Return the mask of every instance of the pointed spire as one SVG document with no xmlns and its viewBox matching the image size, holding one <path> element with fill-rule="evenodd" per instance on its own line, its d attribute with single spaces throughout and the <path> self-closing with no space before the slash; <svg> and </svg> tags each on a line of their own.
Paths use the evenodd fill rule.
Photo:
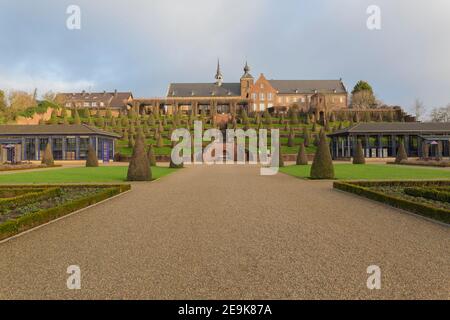
<svg viewBox="0 0 450 320">
<path fill-rule="evenodd" d="M 248 66 L 248 62 L 246 61 L 244 69 L 244 72 L 247 73 L 250 71 L 250 67 Z"/>
<path fill-rule="evenodd" d="M 244 75 L 240 78 L 243 79 L 249 79 L 249 78 L 253 79 L 253 76 L 248 72 L 250 72 L 250 68 L 247 62 L 247 60 L 244 67 Z"/>
<path fill-rule="evenodd" d="M 220 64 L 220 60 L 218 58 L 217 69 L 215 78 L 216 80 L 216 84 L 220 86 L 222 85 L 223 80 L 223 76 L 221 72 Z"/>
</svg>

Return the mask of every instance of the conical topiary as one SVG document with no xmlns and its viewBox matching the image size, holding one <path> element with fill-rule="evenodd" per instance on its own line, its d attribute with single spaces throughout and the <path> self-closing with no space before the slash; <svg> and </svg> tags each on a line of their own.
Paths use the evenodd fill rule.
<svg viewBox="0 0 450 320">
<path fill-rule="evenodd" d="M 280 145 L 279 154 L 279 162 L 278 167 L 280 168 L 284 167 L 284 162 L 283 155 L 281 150 L 281 146 Z"/>
<path fill-rule="evenodd" d="M 156 158 L 153 150 L 153 146 L 154 145 L 150 144 L 147 152 L 147 156 L 150 164 L 150 166 L 156 166 Z"/>
<path fill-rule="evenodd" d="M 81 124 L 81 120 L 78 112 L 76 109 L 73 111 L 74 115 L 73 113 L 74 123 L 75 125 L 79 125 Z"/>
<path fill-rule="evenodd" d="M 405 147 L 403 141 L 401 141 L 398 148 L 396 159 L 395 158 L 395 163 L 400 163 L 404 160 L 408 160 L 408 158 Z"/>
<path fill-rule="evenodd" d="M 296 165 L 308 165 L 308 161 L 306 153 L 305 145 L 302 142 L 300 145 L 299 151 L 297 156 Z"/>
<path fill-rule="evenodd" d="M 54 160 L 50 143 L 48 143 L 42 157 L 41 162 L 43 164 L 47 166 L 53 166 L 54 164 Z"/>
<path fill-rule="evenodd" d="M 145 151 L 144 140 L 143 136 L 140 134 L 138 134 L 134 148 L 132 157 L 129 165 L 127 177 L 127 181 L 150 181 L 152 177 L 151 169 L 150 167 L 149 160 Z"/>
<path fill-rule="evenodd" d="M 322 131 L 320 135 L 319 145 L 316 152 L 311 169 L 310 176 L 311 179 L 334 179 L 335 175 L 334 170 L 332 159 L 329 147 L 326 137 L 325 133 Z"/>
<path fill-rule="evenodd" d="M 291 128 L 288 138 L 288 144 L 287 142 L 288 147 L 293 147 L 294 145 L 295 134 L 293 129 Z"/>
<path fill-rule="evenodd" d="M 93 145 L 89 145 L 87 154 L 86 167 L 98 167 L 99 165 L 97 155 L 95 149 L 91 146 Z"/>
<path fill-rule="evenodd" d="M 353 164 L 365 164 L 365 158 L 363 150 L 361 141 L 359 139 L 358 141 L 353 159 Z"/>
</svg>

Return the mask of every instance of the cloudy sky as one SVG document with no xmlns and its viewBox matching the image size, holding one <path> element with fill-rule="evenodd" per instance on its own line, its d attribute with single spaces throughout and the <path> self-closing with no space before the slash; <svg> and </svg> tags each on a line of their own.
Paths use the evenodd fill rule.
<svg viewBox="0 0 450 320">
<path fill-rule="evenodd" d="M 42 93 L 50 89 L 54 91 L 89 90 L 131 90 L 136 97 L 164 96 L 169 82 L 212 82 L 218 57 L 222 65 L 225 81 L 234 82 L 241 76 L 244 63 L 247 59 L 255 76 L 264 73 L 268 79 L 343 79 L 350 91 L 357 80 L 364 79 L 372 84 L 378 98 L 385 102 L 411 108 L 416 98 L 420 98 L 428 108 L 450 104 L 450 1 L 442 0 L 202 0 L 0 0 L 0 88 L 31 90 L 36 87 Z M 68 5 L 78 5 L 81 9 L 81 30 L 68 30 L 65 23 L 69 16 L 66 12 Z M 371 4 L 381 8 L 381 30 L 370 31 L 365 24 L 369 15 L 365 12 Z"/>
</svg>

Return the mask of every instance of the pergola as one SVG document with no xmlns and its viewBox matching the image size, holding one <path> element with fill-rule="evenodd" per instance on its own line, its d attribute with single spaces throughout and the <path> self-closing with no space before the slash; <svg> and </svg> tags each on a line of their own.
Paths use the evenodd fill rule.
<svg viewBox="0 0 450 320">
<path fill-rule="evenodd" d="M 145 113 L 162 112 L 163 114 L 186 113 L 192 112 L 195 115 L 199 114 L 203 111 L 207 114 L 214 114 L 229 113 L 234 114 L 238 112 L 243 108 L 249 104 L 240 97 L 231 96 L 233 97 L 203 97 L 187 98 L 183 97 L 165 98 L 143 99 L 135 99 L 133 102 L 133 107 L 136 112 Z"/>
<path fill-rule="evenodd" d="M 435 156 L 447 157 L 450 156 L 449 146 L 450 140 L 450 123 L 405 123 L 359 123 L 351 127 L 340 130 L 328 135 L 331 139 L 331 151 L 333 159 L 352 158 L 354 154 L 358 140 L 362 142 L 365 157 L 370 158 L 380 158 L 395 157 L 397 154 L 398 147 L 401 140 L 404 144 L 408 157 L 428 157 L 426 145 L 437 145 L 436 150 L 439 150 L 440 155 L 436 154 Z M 431 153 L 433 148 L 430 147 Z"/>
</svg>

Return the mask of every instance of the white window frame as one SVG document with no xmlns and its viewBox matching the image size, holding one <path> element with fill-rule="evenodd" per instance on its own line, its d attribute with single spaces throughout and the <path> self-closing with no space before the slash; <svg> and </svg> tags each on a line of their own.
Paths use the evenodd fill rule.
<svg viewBox="0 0 450 320">
<path fill-rule="evenodd" d="M 88 102 L 84 102 L 83 105 L 85 107 L 89 107 L 90 105 L 90 103 Z"/>
<path fill-rule="evenodd" d="M 260 103 L 259 105 L 260 111 L 265 111 L 265 103 Z"/>
<path fill-rule="evenodd" d="M 265 101 L 265 94 L 264 93 L 260 93 L 260 99 L 261 101 Z"/>
</svg>

